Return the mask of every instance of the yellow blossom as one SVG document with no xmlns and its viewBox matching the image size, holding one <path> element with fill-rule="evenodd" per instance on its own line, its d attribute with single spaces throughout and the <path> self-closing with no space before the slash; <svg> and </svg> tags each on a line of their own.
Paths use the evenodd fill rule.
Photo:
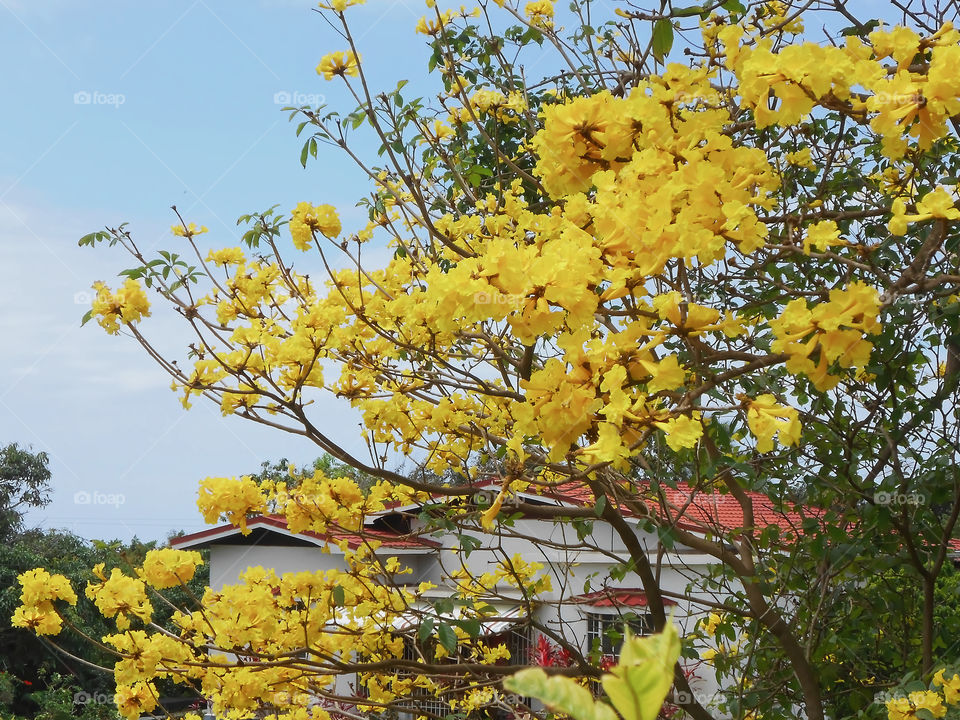
<svg viewBox="0 0 960 720">
<path fill-rule="evenodd" d="M 787 163 L 810 170 L 815 170 L 816 166 L 811 157 L 811 149 L 808 147 L 795 152 L 788 152 L 785 157 Z"/>
<path fill-rule="evenodd" d="M 139 281 L 128 277 L 121 288 L 114 292 L 105 284 L 101 282 L 96 282 L 92 285 L 95 292 L 92 304 L 91 312 L 101 326 L 110 334 L 116 334 L 119 330 L 121 324 L 128 325 L 137 323 L 144 317 L 150 316 L 149 302 Z"/>
<path fill-rule="evenodd" d="M 337 51 L 325 55 L 321 60 L 316 69 L 317 74 L 321 75 L 327 80 L 331 80 L 336 76 L 358 76 L 360 58 L 351 51 Z"/>
<path fill-rule="evenodd" d="M 293 211 L 289 226 L 294 245 L 299 250 L 305 251 L 310 248 L 313 238 L 313 231 L 318 231 L 327 237 L 334 238 L 340 234 L 342 227 L 334 206 L 327 204 L 316 206 L 304 201 L 299 203 Z"/>
<path fill-rule="evenodd" d="M 675 451 L 685 448 L 691 448 L 696 445 L 703 433 L 703 426 L 698 412 L 691 415 L 681 415 L 664 422 L 655 422 L 655 425 L 665 432 L 667 445 Z"/>
<path fill-rule="evenodd" d="M 100 582 L 89 582 L 85 592 L 87 597 L 94 601 L 98 609 L 104 617 L 115 617 L 118 629 L 123 630 L 129 627 L 129 616 L 136 617 L 145 623 L 150 621 L 153 610 L 152 605 L 147 597 L 145 583 L 141 580 L 124 575 L 118 568 L 113 568 L 109 577 L 104 574 L 104 566 L 101 562 L 93 570 Z"/>
<path fill-rule="evenodd" d="M 235 265 L 242 265 L 245 261 L 245 257 L 243 251 L 238 247 L 231 247 L 209 251 L 206 260 L 220 266 Z"/>
<path fill-rule="evenodd" d="M 821 252 L 827 251 L 832 247 L 845 244 L 840 237 L 840 233 L 836 221 L 828 220 L 814 223 L 807 227 L 804 237 L 804 253 L 809 254 L 811 249 Z"/>
<path fill-rule="evenodd" d="M 202 558 L 199 552 L 164 548 L 147 551 L 142 567 L 138 572 L 141 578 L 153 587 L 159 589 L 174 587 L 187 582 L 193 577 L 196 567 L 202 564 Z"/>
<path fill-rule="evenodd" d="M 780 441 L 783 445 L 795 445 L 799 442 L 801 430 L 797 409 L 780 405 L 776 402 L 776 398 L 770 394 L 762 394 L 748 403 L 747 421 L 751 431 L 757 439 L 757 451 L 762 453 L 769 452 L 773 447 L 773 439 L 776 434 Z"/>
<path fill-rule="evenodd" d="M 208 232 L 208 228 L 205 226 L 198 227 L 195 223 L 192 222 L 187 225 L 175 225 L 171 226 L 171 233 L 176 236 L 190 238 L 196 235 Z"/>
<path fill-rule="evenodd" d="M 367 0 L 323 0 L 317 4 L 322 9 L 328 9 L 337 12 L 343 12 L 348 7 L 356 5 L 364 4 Z"/>
</svg>

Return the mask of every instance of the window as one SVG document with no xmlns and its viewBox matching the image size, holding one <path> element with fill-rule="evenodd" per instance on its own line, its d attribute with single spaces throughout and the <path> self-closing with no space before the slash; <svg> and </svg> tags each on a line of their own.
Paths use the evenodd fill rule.
<svg viewBox="0 0 960 720">
<path fill-rule="evenodd" d="M 597 648 L 602 656 L 618 657 L 623 642 L 624 628 L 628 626 L 633 635 L 647 635 L 653 632 L 652 616 L 648 613 L 642 613 L 626 612 L 621 614 L 617 613 L 603 613 L 587 612 L 587 652 Z"/>
</svg>

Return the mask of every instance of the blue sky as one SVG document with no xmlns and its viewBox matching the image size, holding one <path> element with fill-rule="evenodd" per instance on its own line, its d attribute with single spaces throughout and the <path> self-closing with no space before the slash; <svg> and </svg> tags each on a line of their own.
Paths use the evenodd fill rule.
<svg viewBox="0 0 960 720">
<path fill-rule="evenodd" d="M 311 460 L 319 451 L 307 441 L 219 415 L 219 408 L 198 401 L 185 413 L 164 375 L 129 337 L 108 336 L 94 325 L 79 328 L 92 280 L 112 281 L 125 264 L 121 252 L 77 247 L 77 238 L 93 230 L 126 221 L 145 247 L 169 247 L 174 203 L 188 220 L 210 227 L 209 242 L 223 247 L 238 242 L 237 216 L 278 203 L 287 211 L 302 199 L 338 205 L 348 227 L 362 216 L 353 206 L 366 187 L 357 169 L 331 150 L 301 169 L 298 139 L 282 108 L 286 95 L 325 95 L 329 104 L 343 108 L 343 92 L 313 71 L 322 55 L 342 44 L 306 0 L 265 0 L 239 3 L 214 0 L 114 1 L 0 0 L 0 85 L 5 102 L 0 150 L 0 333 L 0 443 L 17 442 L 50 453 L 55 490 L 52 504 L 28 518 L 41 527 L 63 527 L 89 538 L 163 538 L 169 530 L 203 527 L 195 505 L 197 482 L 210 475 L 233 475 L 255 470 L 264 459 Z M 362 53 L 377 86 L 392 88 L 399 79 L 424 77 L 427 49 L 412 29 L 422 12 L 422 1 L 373 0 L 351 12 Z M 361 451 L 355 415 L 333 400 L 317 411 L 322 426 L 353 451 Z M 144 327 L 176 349 L 177 325 L 158 315 Z"/>
</svg>

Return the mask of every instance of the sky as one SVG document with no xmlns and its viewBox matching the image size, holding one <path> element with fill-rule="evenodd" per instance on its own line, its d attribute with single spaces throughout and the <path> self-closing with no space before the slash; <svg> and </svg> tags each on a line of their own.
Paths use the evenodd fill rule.
<svg viewBox="0 0 960 720">
<path fill-rule="evenodd" d="M 136 0 L 0 0 L 0 90 L 6 101 L 0 129 L 0 445 L 14 442 L 49 454 L 53 488 L 51 504 L 28 515 L 29 525 L 66 529 L 90 539 L 164 539 L 171 530 L 197 530 L 205 526 L 196 508 L 196 488 L 204 477 L 238 475 L 257 470 L 263 460 L 311 461 L 320 451 L 306 440 L 221 415 L 218 407 L 198 400 L 185 412 L 166 375 L 130 337 L 108 335 L 93 323 L 80 327 L 95 279 L 116 285 L 116 272 L 130 265 L 119 248 L 79 248 L 76 241 L 87 232 L 127 222 L 137 241 L 149 248 L 175 248 L 170 232 L 175 204 L 187 220 L 209 226 L 208 244 L 220 247 L 239 244 L 238 215 L 278 205 L 287 212 L 301 200 L 337 205 L 347 228 L 362 223 L 362 211 L 353 206 L 367 188 L 357 168 L 330 149 L 303 169 L 299 163 L 300 145 L 283 105 L 326 102 L 345 108 L 343 91 L 314 72 L 321 56 L 343 45 L 307 0 Z M 373 0 L 350 11 L 361 53 L 376 86 L 392 90 L 398 80 L 424 76 L 428 51 L 412 30 L 423 11 L 422 1 Z M 319 425 L 353 452 L 363 452 L 357 418 L 345 404 L 329 400 L 315 410 Z M 174 349 L 183 345 L 174 320 L 156 314 L 142 325 L 146 332 Z"/>
</svg>

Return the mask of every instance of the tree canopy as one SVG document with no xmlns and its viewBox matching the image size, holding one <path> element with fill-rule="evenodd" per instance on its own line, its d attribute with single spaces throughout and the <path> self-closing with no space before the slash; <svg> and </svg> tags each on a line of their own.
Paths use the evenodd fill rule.
<svg viewBox="0 0 960 720">
<path fill-rule="evenodd" d="M 590 544 L 593 526 L 606 525 L 627 549 L 612 565 L 611 576 L 633 575 L 642 586 L 657 630 L 670 628 L 657 566 L 625 518 L 641 516 L 663 550 L 683 546 L 713 559 L 710 570 L 690 579 L 687 594 L 713 613 L 682 645 L 722 679 L 720 698 L 681 706 L 692 717 L 941 717 L 960 700 L 957 647 L 945 643 L 938 591 L 950 566 L 960 508 L 957 399 L 960 364 L 959 192 L 960 40 L 953 3 L 877 2 L 861 17 L 841 1 L 572 2 L 496 0 L 457 10 L 427 2 L 428 14 L 415 27 L 431 48 L 428 89 L 372 88 L 350 20 L 360 0 L 324 0 L 319 6 L 334 44 L 316 68 L 323 80 L 343 83 L 355 103 L 343 108 L 291 107 L 305 165 L 322 151 L 346 152 L 370 179 L 365 225 L 344 229 L 337 208 L 313 195 L 285 214 L 275 208 L 243 216 L 240 244 L 209 247 L 197 218 L 176 217 L 174 248 L 150 255 L 127 225 L 87 234 L 80 244 L 118 246 L 134 259 L 119 288 L 98 281 L 88 320 L 134 338 L 172 378 L 185 406 L 208 399 L 230 414 L 304 437 L 337 461 L 379 481 L 363 492 L 352 477 L 317 472 L 296 482 L 210 477 L 201 486 L 200 507 L 209 521 L 225 515 L 241 526 L 249 515 L 278 506 L 294 530 L 363 530 L 364 518 L 392 504 L 439 503 L 432 529 L 520 537 L 516 518 L 534 516 L 576 529 L 576 542 Z M 151 628 L 146 593 L 185 581 L 199 560 L 188 552 L 165 550 L 139 575 L 101 575 L 86 590 L 119 628 L 108 641 L 122 656 L 117 666 L 121 710 L 128 718 L 153 709 L 159 677 L 200 686 L 221 711 L 272 713 L 293 719 L 349 706 L 364 712 L 396 711 L 411 688 L 429 689 L 453 673 L 469 687 L 450 712 L 478 712 L 497 703 L 490 689 L 527 660 L 504 658 L 467 627 L 420 624 L 419 638 L 439 649 L 396 672 L 404 644 L 378 628 L 418 598 L 396 578 L 404 566 L 361 549 L 351 552 L 349 572 L 278 578 L 248 572 L 243 583 L 203 597 L 195 612 L 175 615 L 170 633 Z M 23 624 L 51 634 L 75 593 L 69 585 L 35 575 L 24 578 Z M 740 509 L 742 528 L 691 527 L 670 491 L 681 482 L 695 494 L 731 496 Z M 347 399 L 362 418 L 368 456 L 355 456 L 317 426 L 323 393 Z M 150 295 L 183 316 L 185 357 L 170 358 L 150 339 Z M 890 646 L 871 650 L 862 633 L 898 614 L 911 618 L 909 651 L 890 663 Z M 541 569 L 527 563 L 494 570 L 529 597 L 547 592 Z M 601 675 L 596 654 L 570 645 L 570 661 L 550 672 L 588 681 Z M 525 498 L 574 487 L 589 495 L 589 508 L 549 507 Z M 440 486 L 390 469 L 396 453 L 449 481 Z M 456 600 L 483 599 L 492 579 L 460 577 Z M 754 514 L 758 496 L 797 520 L 790 530 Z M 260 657 L 259 668 L 208 658 L 207 652 L 244 650 Z M 490 503 L 463 502 L 490 482 L 492 462 L 497 493 Z M 350 633 L 324 633 L 325 625 L 346 613 L 356 620 Z M 898 582 L 869 584 L 869 604 L 855 602 L 865 582 L 894 572 Z M 352 694 L 332 690 L 336 677 L 358 672 Z M 683 664 L 676 663 L 675 692 L 691 693 Z M 460 671 L 439 661 L 460 646 Z M 906 591 L 918 600 L 907 614 L 898 603 Z M 385 246 L 391 253 L 381 265 L 366 259 Z M 336 705 L 297 703 L 303 692 Z"/>
<path fill-rule="evenodd" d="M 8 539 L 15 533 L 23 529 L 24 512 L 31 507 L 43 507 L 49 502 L 51 473 L 48 467 L 49 459 L 45 452 L 35 452 L 12 443 L 0 448 L 0 540 Z"/>
</svg>

